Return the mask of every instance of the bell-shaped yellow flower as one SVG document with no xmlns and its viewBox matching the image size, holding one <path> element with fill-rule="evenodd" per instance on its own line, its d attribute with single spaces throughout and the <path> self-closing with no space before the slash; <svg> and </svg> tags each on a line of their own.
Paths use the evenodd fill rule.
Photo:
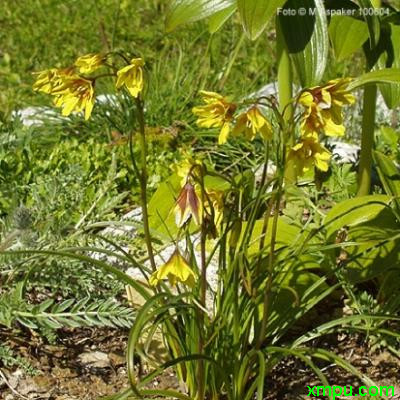
<svg viewBox="0 0 400 400">
<path fill-rule="evenodd" d="M 94 104 L 94 90 L 92 82 L 77 75 L 69 76 L 63 80 L 63 84 L 56 90 L 51 93 L 56 96 L 54 102 L 55 105 L 62 108 L 62 115 L 66 116 L 70 115 L 73 111 L 78 112 L 84 111 L 85 119 L 89 120 Z"/>
<path fill-rule="evenodd" d="M 331 157 L 331 153 L 326 148 L 321 145 L 315 137 L 311 136 L 307 136 L 302 138 L 301 142 L 292 147 L 289 151 L 287 161 L 293 164 L 297 175 L 302 175 L 310 169 L 315 167 L 322 171 L 327 171 L 329 166 L 329 161 Z"/>
<path fill-rule="evenodd" d="M 349 77 L 345 79 L 338 79 L 330 81 L 325 85 L 308 89 L 301 94 L 299 98 L 299 103 L 305 107 L 301 128 L 303 135 L 310 135 L 315 136 L 322 132 L 329 136 L 341 136 L 345 133 L 345 128 L 343 124 L 343 115 L 342 110 L 343 106 L 355 103 L 355 97 L 346 89 L 351 80 Z"/>
<path fill-rule="evenodd" d="M 79 57 L 75 62 L 75 66 L 79 68 L 79 72 L 85 74 L 89 74 L 93 72 L 99 68 L 103 65 L 106 59 L 105 55 L 100 54 L 90 53 L 91 54 L 84 55 Z"/>
<path fill-rule="evenodd" d="M 144 63 L 143 59 L 139 58 L 136 58 L 131 60 L 129 65 L 121 69 L 117 73 L 117 78 L 116 85 L 117 89 L 122 88 L 120 87 L 125 86 L 128 91 L 133 97 L 137 98 L 143 89 L 144 85 L 143 69 Z"/>
<path fill-rule="evenodd" d="M 37 76 L 35 83 L 33 85 L 33 90 L 43 92 L 48 94 L 52 94 L 56 90 L 63 84 L 63 79 L 69 76 L 73 75 L 74 68 L 67 68 L 61 69 L 53 68 L 51 69 L 33 73 Z"/>
<path fill-rule="evenodd" d="M 273 131 L 270 123 L 264 116 L 258 108 L 254 106 L 247 111 L 239 115 L 237 119 L 236 124 L 232 132 L 233 135 L 245 134 L 246 138 L 250 140 L 254 139 L 258 132 L 265 140 L 271 139 Z"/>
<path fill-rule="evenodd" d="M 199 117 L 197 121 L 198 126 L 208 128 L 217 128 L 221 127 L 221 129 L 218 140 L 219 144 L 223 144 L 227 141 L 231 128 L 230 124 L 233 119 L 234 112 L 236 111 L 236 105 L 230 102 L 225 98 L 217 93 L 206 91 L 201 91 L 200 93 L 203 99 L 205 105 L 192 108 L 192 112 Z"/>
<path fill-rule="evenodd" d="M 191 216 L 196 224 L 200 225 L 202 217 L 202 207 L 201 202 L 197 194 L 194 186 L 190 183 L 186 183 L 182 189 L 177 199 L 175 209 L 176 223 L 178 227 L 182 227 L 186 223 Z"/>
<path fill-rule="evenodd" d="M 171 286 L 175 286 L 177 283 L 181 283 L 190 287 L 194 287 L 196 280 L 196 276 L 183 256 L 180 254 L 177 248 L 168 261 L 150 276 L 149 281 L 149 285 L 155 286 L 159 284 L 159 282 L 165 279 L 168 279 Z"/>
</svg>

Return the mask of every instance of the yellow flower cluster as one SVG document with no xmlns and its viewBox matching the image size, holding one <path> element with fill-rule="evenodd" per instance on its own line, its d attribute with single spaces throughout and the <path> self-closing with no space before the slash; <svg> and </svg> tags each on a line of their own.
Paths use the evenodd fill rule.
<svg viewBox="0 0 400 400">
<path fill-rule="evenodd" d="M 248 110 L 240 114 L 236 119 L 236 123 L 233 125 L 235 114 L 237 108 L 236 104 L 232 103 L 226 98 L 215 92 L 201 91 L 200 93 L 205 104 L 201 106 L 194 107 L 192 111 L 198 118 L 197 122 L 198 126 L 208 128 L 221 128 L 218 141 L 220 145 L 226 143 L 230 134 L 235 135 L 244 134 L 247 139 L 253 140 L 258 132 L 264 139 L 272 138 L 272 127 L 269 121 L 266 119 L 257 106 L 253 106 Z"/>
<path fill-rule="evenodd" d="M 342 136 L 345 132 L 345 128 L 343 124 L 343 114 L 342 110 L 343 106 L 355 103 L 355 97 L 346 88 L 352 80 L 349 78 L 330 80 L 326 85 L 312 88 L 305 91 L 300 95 L 299 102 L 305 109 L 301 128 L 304 135 L 316 135 L 323 133 L 329 136 Z"/>
<path fill-rule="evenodd" d="M 328 170 L 331 153 L 323 146 L 319 142 L 319 134 L 322 133 L 331 136 L 340 136 L 344 134 L 345 130 L 343 123 L 343 114 L 342 110 L 343 106 L 353 104 L 355 100 L 354 96 L 346 89 L 351 80 L 351 78 L 331 80 L 326 85 L 314 87 L 306 90 L 299 96 L 299 103 L 303 106 L 305 110 L 302 117 L 301 128 L 301 138 L 300 142 L 290 149 L 288 155 L 288 162 L 293 164 L 298 176 L 303 174 L 314 166 L 323 172 Z"/>
<path fill-rule="evenodd" d="M 94 88 L 97 77 L 91 77 L 82 74 L 91 74 L 106 64 L 107 60 L 107 55 L 99 54 L 88 54 L 78 58 L 75 62 L 73 67 L 61 69 L 54 68 L 36 73 L 37 77 L 32 89 L 54 96 L 54 105 L 62 109 L 62 115 L 67 116 L 74 112 L 84 112 L 86 120 L 90 118 L 93 108 L 95 100 Z M 117 71 L 117 77 L 116 86 L 118 89 L 124 86 L 133 97 L 137 98 L 143 89 L 144 84 L 143 73 L 144 61 L 140 58 L 136 58 L 131 60 L 129 65 Z"/>
</svg>

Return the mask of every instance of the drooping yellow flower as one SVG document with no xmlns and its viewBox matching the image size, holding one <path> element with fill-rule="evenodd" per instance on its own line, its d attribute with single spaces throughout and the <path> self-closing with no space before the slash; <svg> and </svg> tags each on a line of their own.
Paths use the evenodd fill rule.
<svg viewBox="0 0 400 400">
<path fill-rule="evenodd" d="M 85 74 L 89 74 L 93 72 L 99 68 L 103 65 L 106 59 L 106 58 L 103 54 L 99 54 L 91 53 L 79 57 L 75 62 L 75 66 L 79 68 L 79 72 Z"/>
<path fill-rule="evenodd" d="M 123 86 L 125 86 L 131 95 L 136 98 L 138 97 L 144 86 L 143 70 L 144 62 L 142 58 L 136 58 L 131 60 L 129 65 L 121 69 L 117 73 L 117 79 L 116 84 L 117 90 Z"/>
<path fill-rule="evenodd" d="M 253 140 L 258 132 L 265 140 L 271 139 L 272 135 L 272 127 L 270 123 L 264 116 L 258 108 L 254 106 L 247 111 L 240 114 L 237 119 L 236 124 L 232 132 L 233 135 L 238 135 L 244 133 L 248 140 Z"/>
<path fill-rule="evenodd" d="M 218 140 L 219 144 L 223 144 L 227 141 L 231 128 L 231 122 L 233 119 L 234 112 L 236 111 L 236 105 L 230 102 L 225 98 L 217 93 L 206 91 L 201 91 L 200 93 L 203 99 L 205 105 L 192 108 L 192 112 L 199 117 L 197 121 L 198 126 L 208 128 L 217 128 L 221 127 L 221 129 Z"/>
<path fill-rule="evenodd" d="M 56 90 L 63 84 L 63 78 L 73 75 L 73 68 L 68 68 L 60 69 L 56 68 L 52 68 L 47 70 L 33 73 L 37 76 L 35 83 L 33 85 L 33 90 L 43 92 L 48 94 L 52 94 Z"/>
<path fill-rule="evenodd" d="M 157 284 L 164 279 L 168 279 L 171 286 L 175 286 L 179 282 L 190 287 L 194 287 L 196 280 L 196 276 L 185 259 L 180 253 L 177 248 L 168 261 L 151 275 L 149 279 L 149 284 L 153 286 L 159 285 Z"/>
<path fill-rule="evenodd" d="M 327 171 L 329 167 L 328 163 L 331 157 L 331 153 L 324 147 L 312 136 L 302 137 L 302 141 L 291 148 L 288 154 L 288 163 L 293 163 L 297 175 L 302 175 L 314 166 L 322 171 Z"/>
<path fill-rule="evenodd" d="M 338 79 L 330 81 L 325 85 L 308 89 L 301 94 L 299 98 L 299 103 L 305 107 L 301 128 L 303 135 L 310 135 L 315 136 L 322 132 L 329 136 L 341 136 L 345 133 L 345 128 L 343 124 L 343 115 L 342 110 L 343 106 L 355 103 L 355 98 L 347 89 L 348 85 L 351 81 L 350 77 L 345 79 Z"/>
<path fill-rule="evenodd" d="M 92 81 L 83 78 L 77 75 L 65 77 L 62 81 L 62 85 L 56 90 L 51 93 L 56 96 L 54 102 L 55 105 L 62 108 L 62 115 L 66 116 L 70 115 L 73 111 L 78 112 L 84 111 L 85 119 L 89 120 L 94 104 L 94 89 Z"/>
<path fill-rule="evenodd" d="M 200 225 L 202 217 L 202 207 L 200 199 L 196 192 L 195 187 L 190 183 L 186 183 L 182 189 L 177 199 L 175 209 L 176 223 L 178 227 L 182 227 L 186 223 L 191 216 L 193 219 L 197 225 Z"/>
</svg>

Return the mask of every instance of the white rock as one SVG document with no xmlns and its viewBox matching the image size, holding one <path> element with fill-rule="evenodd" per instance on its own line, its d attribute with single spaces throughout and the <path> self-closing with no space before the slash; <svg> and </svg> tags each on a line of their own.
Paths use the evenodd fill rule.
<svg viewBox="0 0 400 400">
<path fill-rule="evenodd" d="M 329 145 L 333 146 L 332 153 L 334 158 L 339 164 L 348 163 L 356 163 L 358 159 L 358 155 L 360 150 L 360 146 L 336 140 L 329 140 L 328 143 Z"/>
<path fill-rule="evenodd" d="M 37 107 L 31 106 L 33 107 L 27 107 L 23 109 L 19 110 L 14 110 L 12 113 L 12 118 L 20 118 L 23 125 L 28 127 L 33 126 L 39 126 L 43 124 L 43 122 L 41 118 L 46 117 L 50 118 L 56 116 L 55 110 L 49 107 Z"/>
</svg>

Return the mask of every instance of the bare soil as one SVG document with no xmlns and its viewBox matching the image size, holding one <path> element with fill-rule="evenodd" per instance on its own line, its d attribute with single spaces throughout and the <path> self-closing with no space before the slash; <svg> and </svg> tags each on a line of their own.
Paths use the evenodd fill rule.
<svg viewBox="0 0 400 400">
<path fill-rule="evenodd" d="M 15 353 L 25 358 L 38 372 L 36 376 L 30 376 L 18 368 L 7 368 L 0 363 L 0 399 L 9 400 L 28 399 L 69 400 L 92 400 L 116 393 L 127 386 L 127 378 L 124 355 L 127 341 L 127 332 L 113 329 L 67 329 L 60 331 L 56 344 L 46 344 L 42 338 L 27 331 L 13 332 L 9 330 L 0 330 L 0 341 L 12 348 Z M 386 351 L 370 353 L 365 337 L 336 334 L 312 344 L 316 346 L 334 351 L 361 371 L 375 381 L 376 385 L 395 386 L 395 396 L 390 399 L 400 399 L 400 361 Z M 288 400 L 318 398 L 308 396 L 308 386 L 319 385 L 318 381 L 312 372 L 296 359 L 286 359 L 275 368 L 272 375 L 266 380 L 267 400 Z M 360 387 L 361 383 L 348 373 L 326 361 L 317 364 L 326 374 L 331 385 Z M 152 387 L 165 388 L 178 388 L 177 381 L 170 371 L 151 384 Z"/>
</svg>

